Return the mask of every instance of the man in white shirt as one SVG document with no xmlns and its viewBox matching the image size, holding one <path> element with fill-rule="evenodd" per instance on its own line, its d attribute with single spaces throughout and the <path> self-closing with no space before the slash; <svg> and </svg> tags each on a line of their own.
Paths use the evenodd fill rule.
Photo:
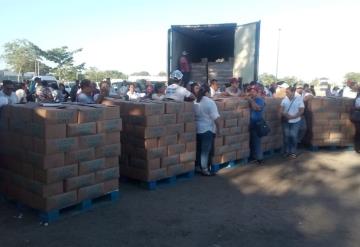
<svg viewBox="0 0 360 247">
<path fill-rule="evenodd" d="M 295 94 L 296 89 L 293 87 L 288 87 L 286 90 L 286 97 L 282 100 L 281 105 L 281 112 L 283 121 L 282 125 L 283 129 L 284 147 L 285 151 L 285 155 L 292 158 L 296 158 L 297 147 L 299 130 L 301 126 L 301 116 L 303 115 L 305 106 L 303 101 L 301 97 L 296 97 Z"/>
<path fill-rule="evenodd" d="M 356 82 L 351 80 L 349 80 L 345 83 L 348 84 L 343 88 L 342 97 L 346 97 L 348 98 L 355 99 L 357 96 L 357 91 L 353 88 L 355 88 Z"/>
<path fill-rule="evenodd" d="M 218 81 L 216 79 L 212 79 L 210 82 L 210 97 L 214 97 L 221 94 L 221 91 L 220 93 L 219 88 Z"/>
<path fill-rule="evenodd" d="M 181 72 L 177 70 L 176 70 L 170 75 L 171 82 L 168 84 L 172 84 L 167 87 L 165 94 L 165 98 L 170 99 L 177 101 L 183 102 L 184 100 L 189 101 L 195 100 L 195 96 L 189 91 L 185 88 L 181 86 L 180 87 L 182 76 L 183 76 Z"/>
<path fill-rule="evenodd" d="M 25 83 L 20 83 L 20 87 L 15 93 L 18 98 L 18 102 L 21 103 L 25 103 L 27 102 L 27 98 L 26 87 Z"/>
<path fill-rule="evenodd" d="M 3 89 L 4 90 L 0 91 L 0 97 L 2 98 L 4 98 L 0 101 L 4 103 L 3 104 L 7 101 L 7 104 L 16 104 L 19 102 L 17 97 L 14 91 L 14 85 L 12 81 L 10 80 L 3 80 Z"/>
</svg>

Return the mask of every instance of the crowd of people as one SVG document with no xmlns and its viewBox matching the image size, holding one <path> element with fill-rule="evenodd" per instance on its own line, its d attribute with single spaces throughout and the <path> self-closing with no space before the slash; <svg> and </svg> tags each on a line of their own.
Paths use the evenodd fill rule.
<svg viewBox="0 0 360 247">
<path fill-rule="evenodd" d="M 183 82 L 184 76 L 181 71 L 175 70 L 171 75 L 167 86 L 163 83 L 147 83 L 144 92 L 140 92 L 134 83 L 130 83 L 124 88 L 120 89 L 119 93 L 125 100 L 136 101 L 145 99 L 160 100 L 189 101 L 194 102 L 194 109 L 197 131 L 196 170 L 206 176 L 212 176 L 210 169 L 214 146 L 214 139 L 219 130 L 219 120 L 220 116 L 214 100 L 218 97 L 226 96 L 231 97 L 241 97 L 249 102 L 250 112 L 250 121 L 249 125 L 250 137 L 250 153 L 252 161 L 258 164 L 263 164 L 263 151 L 261 147 L 262 129 L 264 124 L 263 113 L 266 106 L 264 97 L 272 97 L 281 91 L 285 93 L 281 105 L 281 114 L 284 143 L 284 156 L 297 159 L 297 146 L 305 135 L 307 123 L 304 114 L 307 101 L 316 95 L 313 88 L 307 84 L 296 84 L 291 86 L 284 82 L 280 82 L 266 87 L 260 83 L 255 81 L 248 84 L 242 85 L 241 79 L 231 78 L 228 87 L 220 86 L 217 80 L 213 79 L 208 83 L 200 83 L 189 81 Z M 89 104 L 100 103 L 109 95 L 111 88 L 110 78 L 101 82 L 98 89 L 96 84 L 87 79 L 76 81 L 69 94 L 65 89 L 64 84 L 49 83 L 38 77 L 33 82 L 25 81 L 16 89 L 12 81 L 4 80 L 0 93 L 0 106 L 8 104 L 25 103 L 31 101 L 42 103 L 59 103 L 68 101 Z M 360 91 L 354 91 L 357 82 L 349 81 L 341 91 L 335 88 L 330 96 L 355 98 L 353 110 L 360 111 Z M 356 129 L 355 148 L 360 153 L 360 123 L 355 121 Z"/>
</svg>

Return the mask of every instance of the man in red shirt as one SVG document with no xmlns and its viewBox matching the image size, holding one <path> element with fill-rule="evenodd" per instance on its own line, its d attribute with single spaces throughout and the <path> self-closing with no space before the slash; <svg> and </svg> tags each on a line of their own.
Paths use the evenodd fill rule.
<svg viewBox="0 0 360 247">
<path fill-rule="evenodd" d="M 179 70 L 182 72 L 183 76 L 182 80 L 184 84 L 183 86 L 186 88 L 188 83 L 190 80 L 190 75 L 191 69 L 190 62 L 187 55 L 189 54 L 185 51 L 184 52 L 183 50 L 182 55 L 179 60 Z"/>
</svg>

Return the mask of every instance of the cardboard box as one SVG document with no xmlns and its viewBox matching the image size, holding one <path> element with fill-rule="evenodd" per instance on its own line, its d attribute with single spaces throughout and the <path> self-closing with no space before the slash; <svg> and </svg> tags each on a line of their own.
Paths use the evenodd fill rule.
<svg viewBox="0 0 360 247">
<path fill-rule="evenodd" d="M 111 168 L 98 171 L 95 174 L 95 180 L 97 183 L 111 180 L 116 179 L 118 179 L 120 175 L 119 171 L 119 167 L 115 167 Z"/>
<path fill-rule="evenodd" d="M 172 165 L 167 167 L 167 176 L 171 177 L 172 176 L 176 176 L 181 174 L 184 173 L 184 166 L 181 164 L 175 164 L 177 165 Z"/>
<path fill-rule="evenodd" d="M 81 136 L 88 135 L 92 135 L 96 134 L 96 123 L 94 122 L 88 122 L 90 123 L 74 124 L 68 124 L 67 127 L 67 136 L 70 137 Z"/>
<path fill-rule="evenodd" d="M 123 135 L 122 143 L 131 144 L 136 147 L 148 149 L 155 148 L 158 146 L 158 140 L 157 138 L 153 138 L 147 139 L 134 137 L 130 135 Z"/>
<path fill-rule="evenodd" d="M 34 172 L 34 179 L 43 183 L 49 184 L 50 183 L 60 182 L 65 179 L 77 176 L 78 174 L 78 167 L 77 163 L 72 165 L 55 168 L 47 169 L 46 170 L 42 169 L 35 169 Z"/>
<path fill-rule="evenodd" d="M 161 125 L 162 125 L 166 126 L 164 125 L 176 124 L 177 122 L 177 117 L 176 115 L 178 114 L 163 114 L 165 115 L 161 115 L 160 118 Z"/>
<path fill-rule="evenodd" d="M 65 153 L 65 164 L 72 164 L 83 161 L 87 161 L 95 159 L 95 152 L 94 148 L 88 148 L 90 149 L 85 149 L 73 151 Z"/>
<path fill-rule="evenodd" d="M 26 156 L 26 160 L 36 168 L 41 169 L 48 169 L 53 168 L 60 167 L 65 165 L 65 157 L 64 153 L 60 153 L 48 155 L 43 155 L 36 153 L 32 152 L 28 152 Z"/>
<path fill-rule="evenodd" d="M 104 120 L 117 119 L 121 118 L 120 117 L 120 107 L 118 106 L 108 106 L 104 107 Z"/>
<path fill-rule="evenodd" d="M 161 165 L 161 159 L 159 158 L 157 158 L 149 160 L 137 159 L 139 158 L 132 157 L 129 162 L 129 166 L 141 169 L 148 170 L 153 170 L 160 169 Z"/>
<path fill-rule="evenodd" d="M 119 136 L 115 133 L 111 133 L 111 138 L 108 138 L 108 136 L 104 134 L 99 134 L 83 136 L 78 137 L 79 139 L 79 149 L 97 148 L 98 147 L 108 144 L 111 144 L 108 142 L 113 141 L 112 138 L 115 138 L 119 137 L 119 139 L 117 139 L 117 144 L 120 140 L 120 136 Z"/>
<path fill-rule="evenodd" d="M 224 163 L 229 161 L 233 161 L 237 159 L 237 154 L 234 150 L 233 152 L 225 153 L 222 155 L 222 158 L 221 163 Z"/>
<path fill-rule="evenodd" d="M 66 136 L 66 125 L 64 124 L 57 124 L 51 125 L 47 124 L 47 125 L 36 123 L 30 123 L 27 127 L 28 134 L 33 137 L 37 137 L 43 139 L 50 139 L 65 138 Z"/>
<path fill-rule="evenodd" d="M 103 120 L 105 116 L 105 111 L 103 108 L 99 108 L 88 106 L 77 106 L 78 112 L 78 121 L 79 125 L 81 123 L 95 122 Z"/>
<path fill-rule="evenodd" d="M 195 121 L 195 117 L 194 112 L 182 112 L 184 113 L 180 113 L 176 114 L 176 122 L 179 123 L 193 122 Z"/>
<path fill-rule="evenodd" d="M 194 103 L 192 102 L 184 102 L 184 112 L 193 112 Z"/>
<path fill-rule="evenodd" d="M 176 164 L 179 164 L 180 162 L 180 155 L 176 154 L 178 155 L 174 155 L 161 158 L 161 168 L 167 168 L 165 167 L 169 166 Z"/>
<path fill-rule="evenodd" d="M 109 120 L 99 121 L 97 123 L 97 133 L 105 133 L 116 132 L 120 132 L 122 129 L 122 120 L 120 119 L 111 119 L 113 120 Z"/>
<path fill-rule="evenodd" d="M 157 126 L 161 124 L 161 117 L 162 115 L 141 116 L 135 115 L 137 116 L 130 116 L 132 115 L 128 116 L 124 119 L 124 122 L 131 124 L 138 125 L 146 127 L 150 127 Z"/>
<path fill-rule="evenodd" d="M 195 134 L 196 130 L 196 123 L 194 122 L 189 122 L 185 123 L 185 132 L 194 132 Z"/>
<path fill-rule="evenodd" d="M 188 142 L 190 143 L 186 143 L 186 150 L 184 151 L 189 152 L 193 152 L 195 151 L 196 153 L 196 142 Z"/>
<path fill-rule="evenodd" d="M 121 147 L 120 143 L 118 144 L 106 145 L 99 147 L 95 149 L 95 157 L 97 158 L 108 157 L 119 156 L 121 153 Z"/>
<path fill-rule="evenodd" d="M 153 138 L 160 137 L 166 135 L 166 127 L 164 126 L 149 127 L 135 126 L 134 125 L 130 126 L 126 125 L 126 129 L 124 130 L 128 133 L 131 133 L 136 137 L 148 139 L 149 138 Z"/>
<path fill-rule="evenodd" d="M 237 118 L 233 118 L 235 119 L 225 119 L 224 126 L 226 128 L 237 127 L 238 123 L 237 120 L 238 122 Z"/>
<path fill-rule="evenodd" d="M 68 152 L 72 150 L 76 150 L 78 147 L 78 139 L 76 138 L 70 138 L 52 139 L 48 139 L 42 140 L 44 139 L 33 138 L 34 146 L 34 151 L 38 153 L 45 154 L 53 154 L 65 152 Z"/>
<path fill-rule="evenodd" d="M 105 158 L 105 164 L 104 169 L 108 168 L 117 167 L 119 166 L 119 156 L 115 156 L 113 157 L 109 157 Z"/>
<path fill-rule="evenodd" d="M 167 155 L 170 156 L 178 154 L 185 152 L 185 144 L 176 144 L 174 145 L 170 145 L 168 146 L 168 150 Z"/>
<path fill-rule="evenodd" d="M 161 158 L 167 156 L 167 148 L 165 147 L 159 147 L 157 148 L 149 149 L 135 148 L 135 153 L 130 153 L 138 158 L 148 160 L 159 158 Z"/>
<path fill-rule="evenodd" d="M 225 145 L 229 145 L 237 143 L 239 143 L 239 141 L 241 137 L 241 135 L 231 135 L 229 136 L 225 136 L 224 139 L 224 143 Z"/>
<path fill-rule="evenodd" d="M 181 153 L 180 156 L 180 161 L 181 163 L 192 162 L 196 160 L 196 152 L 188 152 L 184 153 Z"/>
<path fill-rule="evenodd" d="M 89 174 L 83 175 L 82 176 L 78 176 L 66 179 L 65 178 L 64 184 L 64 188 L 66 192 L 70 191 L 83 187 L 91 185 L 95 183 L 95 174 L 93 173 Z"/>
<path fill-rule="evenodd" d="M 184 104 L 183 102 L 169 101 L 170 102 L 165 102 L 165 113 L 168 114 L 175 113 L 179 113 L 184 112 Z"/>
<path fill-rule="evenodd" d="M 177 124 L 167 125 L 166 128 L 166 135 L 180 134 L 184 133 L 184 124 L 180 123 L 181 124 Z"/>
<path fill-rule="evenodd" d="M 100 170 L 105 169 L 105 158 L 103 158 L 99 159 L 93 160 L 81 162 L 79 164 L 79 175 L 83 175 L 95 172 Z"/>
<path fill-rule="evenodd" d="M 167 177 L 167 168 L 162 168 L 154 170 L 149 170 L 149 171 L 136 168 L 132 167 L 125 166 L 121 166 L 121 174 L 122 174 L 127 177 L 135 179 L 142 181 L 154 181 L 162 179 Z"/>
<path fill-rule="evenodd" d="M 186 162 L 188 163 L 183 163 L 184 174 L 185 172 L 194 171 L 195 167 L 195 163 L 193 162 Z"/>
<path fill-rule="evenodd" d="M 194 133 L 183 133 L 179 134 L 179 142 L 180 144 L 184 144 L 189 142 L 193 142 L 196 141 L 196 134 Z"/>
<path fill-rule="evenodd" d="M 158 145 L 160 147 L 168 146 L 169 145 L 174 145 L 178 143 L 178 138 L 177 134 L 173 134 L 175 135 L 170 135 L 164 136 L 159 138 Z"/>
<path fill-rule="evenodd" d="M 103 183 L 99 183 L 99 184 L 92 185 L 80 188 L 79 190 L 78 188 L 78 202 L 84 201 L 84 200 L 96 198 L 101 196 L 104 195 L 104 185 Z"/>
<path fill-rule="evenodd" d="M 76 123 L 77 121 L 77 111 L 76 109 L 67 107 L 66 109 L 62 109 L 51 107 L 38 107 L 33 110 L 33 116 L 32 118 L 34 123 L 49 124 L 63 124 Z"/>
<path fill-rule="evenodd" d="M 127 115 L 138 116 L 142 116 L 157 115 L 164 114 L 164 108 L 165 108 L 163 103 L 137 102 L 125 102 L 126 106 L 125 110 Z"/>
<path fill-rule="evenodd" d="M 77 202 L 77 192 L 75 191 L 69 191 L 69 192 L 44 198 L 45 197 L 35 196 L 35 195 L 31 198 L 33 203 L 35 209 L 36 208 L 45 211 L 50 211 L 56 209 L 61 209 L 73 205 Z"/>
<path fill-rule="evenodd" d="M 222 136 L 216 136 L 214 142 L 214 147 L 220 147 L 224 145 L 224 137 Z"/>
<path fill-rule="evenodd" d="M 105 145 L 108 145 L 120 143 L 121 137 L 120 132 L 111 132 L 113 133 L 109 133 L 105 134 Z"/>
<path fill-rule="evenodd" d="M 104 194 L 114 191 L 120 190 L 119 189 L 119 181 L 118 179 L 115 179 L 111 180 L 103 182 L 104 186 Z"/>
</svg>

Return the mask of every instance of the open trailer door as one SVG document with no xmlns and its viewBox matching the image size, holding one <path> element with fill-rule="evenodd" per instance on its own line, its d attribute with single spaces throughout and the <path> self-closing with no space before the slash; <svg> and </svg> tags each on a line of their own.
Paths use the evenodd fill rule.
<svg viewBox="0 0 360 247">
<path fill-rule="evenodd" d="M 235 31 L 234 40 L 234 62 L 233 73 L 234 77 L 242 77 L 243 83 L 249 83 L 254 80 L 257 80 L 258 76 L 259 53 L 260 31 L 260 26 L 261 22 L 251 23 L 237 26 Z"/>
<path fill-rule="evenodd" d="M 167 62 L 168 60 L 167 69 L 167 73 L 169 79 L 170 75 L 170 74 L 172 70 L 172 59 L 173 55 L 171 54 L 173 54 L 172 47 L 172 29 L 169 29 L 168 32 L 168 40 L 167 55 L 168 57 Z"/>
</svg>

